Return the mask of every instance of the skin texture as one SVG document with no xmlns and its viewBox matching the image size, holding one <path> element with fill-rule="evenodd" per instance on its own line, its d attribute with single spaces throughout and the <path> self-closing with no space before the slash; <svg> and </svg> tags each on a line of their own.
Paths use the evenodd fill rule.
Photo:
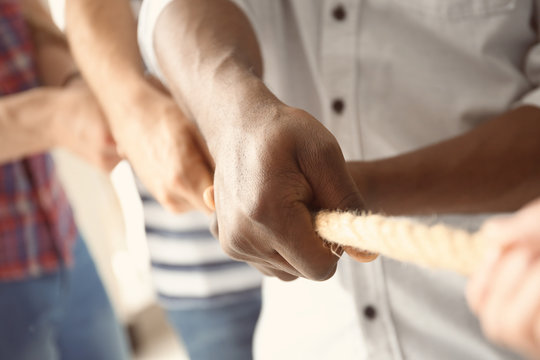
<svg viewBox="0 0 540 360">
<path fill-rule="evenodd" d="M 498 342 L 520 352 L 531 359 L 540 359 L 540 202 L 540 198 L 511 217 L 493 220 L 485 224 L 481 231 L 484 236 L 495 244 L 490 254 L 486 256 L 484 263 L 468 284 L 467 296 L 470 307 L 479 317 L 485 334 L 494 341 Z"/>
<path fill-rule="evenodd" d="M 362 200 L 348 172 L 340 148 L 332 134 L 308 113 L 288 106 L 276 99 L 260 80 L 262 65 L 259 48 L 252 29 L 242 12 L 228 1 L 217 0 L 203 1 L 176 1 L 170 4 L 160 16 L 154 35 L 158 59 L 174 96 L 197 121 L 216 164 L 214 179 L 216 212 L 220 241 L 225 251 L 233 258 L 249 262 L 265 273 L 288 281 L 300 276 L 310 279 L 323 280 L 333 275 L 338 259 L 315 233 L 311 219 L 311 211 L 322 208 L 363 208 Z"/>
<path fill-rule="evenodd" d="M 128 159 L 137 175 L 159 202 L 171 211 L 180 212 L 195 209 L 209 212 L 201 197 L 204 189 L 212 184 L 213 162 L 205 143 L 194 122 L 184 114 L 158 82 L 145 76 L 136 38 L 136 25 L 128 0 L 69 0 L 66 4 L 66 15 L 67 33 L 71 48 L 83 75 L 96 96 L 106 115 L 121 154 Z"/>
<path fill-rule="evenodd" d="M 44 87 L 0 98 L 0 163 L 14 160 L 58 147 L 63 147 L 81 156 L 91 163 L 106 171 L 111 170 L 120 159 L 116 152 L 116 148 L 99 107 L 86 85 L 79 79 L 64 87 L 60 87 L 75 68 L 65 41 L 58 37 L 58 31 L 54 26 L 50 18 L 41 7 L 38 2 L 27 0 L 23 2 L 25 15 L 30 22 L 34 43 L 37 66 L 40 74 L 48 74 L 41 78 Z"/>
<path fill-rule="evenodd" d="M 354 208 L 394 214 L 425 214 L 457 212 L 513 211 L 540 194 L 539 155 L 540 112 L 537 108 L 524 106 L 508 112 L 463 135 L 393 158 L 369 162 L 356 162 L 345 165 L 335 139 L 308 114 L 280 103 L 261 83 L 262 63 L 254 33 L 242 13 L 227 0 L 176 0 L 165 9 L 158 20 L 154 35 L 157 56 L 173 95 L 197 121 L 216 163 L 214 197 L 220 240 L 225 250 L 233 257 L 253 263 L 264 273 L 286 279 L 302 276 L 312 279 L 325 279 L 332 274 L 336 260 L 314 235 L 308 212 L 323 208 Z M 510 325 L 509 329 L 521 329 L 513 335 L 500 329 L 509 324 L 489 325 L 505 310 L 499 299 L 481 313 L 478 300 L 470 300 L 485 325 L 486 332 L 499 341 L 535 354 L 531 334 L 532 322 Z M 483 283 L 485 287 L 501 288 L 500 293 L 508 292 L 509 284 L 522 287 L 524 292 L 538 291 L 537 267 L 532 268 L 526 280 L 518 281 L 527 270 L 534 252 L 530 249 L 512 257 L 515 269 L 507 275 L 510 281 L 491 278 Z M 535 312 L 535 296 L 521 295 L 521 304 L 529 301 L 530 315 Z M 538 321 L 534 320 L 534 342 L 538 344 Z M 496 292 L 481 299 L 500 298 Z M 512 319 L 530 319 L 523 315 Z"/>
<path fill-rule="evenodd" d="M 427 215 L 437 213 L 480 213 L 516 211 L 525 204 L 540 195 L 540 167 L 537 162 L 540 157 L 540 143 L 537 138 L 540 133 L 540 109 L 532 106 L 523 106 L 507 112 L 462 135 L 407 153 L 395 157 L 369 162 L 352 162 L 347 165 L 365 201 L 367 209 L 390 215 Z"/>
<path fill-rule="evenodd" d="M 509 112 L 464 135 L 397 157 L 374 162 L 350 163 L 346 169 L 339 147 L 332 135 L 307 113 L 287 106 L 274 97 L 260 80 L 262 65 L 257 41 L 249 23 L 239 9 L 226 0 L 203 0 L 195 2 L 176 0 L 165 9 L 158 20 L 154 35 L 157 56 L 175 98 L 196 118 L 216 164 L 214 181 L 216 213 L 221 244 L 232 257 L 257 264 L 265 273 L 287 278 L 302 276 L 312 279 L 324 279 L 331 275 L 335 266 L 335 259 L 315 236 L 308 212 L 323 208 L 349 208 L 375 210 L 391 214 L 413 214 L 515 210 L 532 198 L 540 194 L 540 172 L 535 161 L 540 153 L 540 147 L 536 140 L 539 129 L 539 109 L 532 107 L 523 107 Z M 353 174 L 357 187 L 352 182 L 349 173 Z"/>
</svg>

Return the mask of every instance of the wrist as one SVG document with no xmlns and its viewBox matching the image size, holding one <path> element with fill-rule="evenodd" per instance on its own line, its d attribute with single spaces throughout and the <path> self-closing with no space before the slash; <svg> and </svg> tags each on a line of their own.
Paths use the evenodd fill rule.
<svg viewBox="0 0 540 360">
<path fill-rule="evenodd" d="M 73 116 L 73 112 L 71 111 L 73 104 L 78 104 L 77 99 L 74 99 L 72 85 L 62 88 L 49 89 L 46 90 L 47 106 L 48 110 L 45 112 L 51 115 L 49 115 L 46 122 L 47 126 L 43 129 L 51 148 L 56 147 L 62 147 L 65 139 L 65 130 L 67 121 L 71 121 L 70 117 Z"/>
<path fill-rule="evenodd" d="M 349 172 L 355 183 L 364 202 L 365 208 L 366 211 L 377 212 L 381 212 L 380 204 L 377 203 L 378 196 L 377 195 L 377 186 L 376 188 L 377 181 L 373 179 L 375 170 L 375 162 L 359 161 L 347 161 L 347 167 Z"/>
<path fill-rule="evenodd" d="M 110 88 L 107 92 L 96 93 L 96 96 L 105 114 L 114 133 L 117 128 L 120 132 L 124 127 L 129 125 L 134 120 L 131 114 L 139 108 L 146 108 L 153 105 L 154 100 L 156 96 L 156 90 L 143 78 L 134 77 L 121 84 L 116 84 Z M 144 120 L 137 117 L 135 117 L 139 120 Z M 116 81 L 116 83 L 123 82 L 121 81 Z"/>
<path fill-rule="evenodd" d="M 85 76 L 91 89 L 107 117 L 114 122 L 128 120 L 126 116 L 121 115 L 134 106 L 132 104 L 138 104 L 145 99 L 150 90 L 150 86 L 142 73 L 126 72 L 126 74 L 119 75 L 111 79 L 106 86 L 99 84 L 94 84 L 91 78 Z"/>
<path fill-rule="evenodd" d="M 273 95 L 260 78 L 250 74 L 239 74 L 226 81 L 220 80 L 222 88 L 214 91 L 205 102 L 210 106 L 204 106 L 198 111 L 193 111 L 194 116 L 198 123 L 201 131 L 207 142 L 211 153 L 215 155 L 220 152 L 219 149 L 228 142 L 229 137 L 240 133 L 249 136 L 250 133 L 261 131 L 274 122 L 287 107 Z M 228 87 L 227 84 L 236 84 Z"/>
</svg>

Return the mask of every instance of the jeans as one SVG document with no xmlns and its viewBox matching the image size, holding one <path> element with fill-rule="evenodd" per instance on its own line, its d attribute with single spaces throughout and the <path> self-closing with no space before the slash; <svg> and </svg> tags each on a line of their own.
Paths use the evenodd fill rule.
<svg viewBox="0 0 540 360">
<path fill-rule="evenodd" d="M 253 358 L 252 352 L 253 336 L 255 328 L 261 309 L 261 296 L 259 291 L 258 296 L 252 296 L 242 299 L 230 304 L 213 307 L 208 307 L 185 310 L 178 310 L 166 309 L 169 321 L 180 335 L 191 360 L 249 360 Z"/>
<path fill-rule="evenodd" d="M 0 359 L 13 360 L 121 360 L 129 358 L 125 339 L 101 281 L 83 240 L 78 237 L 74 250 L 74 268 L 61 267 L 56 272 L 25 280 L 0 282 Z"/>
</svg>

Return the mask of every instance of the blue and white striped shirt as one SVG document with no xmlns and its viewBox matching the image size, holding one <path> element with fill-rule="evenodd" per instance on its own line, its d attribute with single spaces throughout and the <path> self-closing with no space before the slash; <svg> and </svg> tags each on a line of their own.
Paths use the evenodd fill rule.
<svg viewBox="0 0 540 360">
<path fill-rule="evenodd" d="M 262 278 L 260 273 L 245 263 L 232 260 L 222 250 L 218 240 L 213 237 L 209 230 L 209 217 L 201 212 L 194 211 L 182 214 L 174 214 L 165 210 L 139 183 L 138 186 L 143 204 L 146 231 L 152 268 L 152 275 L 159 300 L 165 307 L 178 309 L 207 307 L 234 302 L 241 298 L 247 298 L 251 296 L 259 296 Z"/>
</svg>

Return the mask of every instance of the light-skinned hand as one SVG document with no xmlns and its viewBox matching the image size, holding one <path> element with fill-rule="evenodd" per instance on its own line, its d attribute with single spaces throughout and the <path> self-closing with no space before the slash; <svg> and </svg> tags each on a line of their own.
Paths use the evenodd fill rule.
<svg viewBox="0 0 540 360">
<path fill-rule="evenodd" d="M 104 116 L 96 100 L 85 83 L 80 79 L 70 83 L 67 87 L 59 91 L 59 104 L 51 128 L 52 137 L 55 145 L 69 150 L 80 156 L 91 164 L 106 172 L 111 171 L 121 159 L 116 150 L 116 145 Z"/>
<path fill-rule="evenodd" d="M 473 312 L 478 315 L 485 333 L 491 340 L 506 346 L 532 359 L 540 359 L 540 199 L 510 217 L 497 219 L 486 223 L 481 230 L 481 235 L 493 242 L 493 249 L 469 283 L 467 291 L 467 298 Z"/>
<path fill-rule="evenodd" d="M 120 104 L 118 108 L 108 116 L 122 117 L 110 123 L 123 125 L 113 129 L 121 154 L 129 160 L 135 172 L 146 187 L 164 207 L 174 212 L 183 212 L 196 209 L 209 212 L 202 198 L 204 189 L 212 184 L 213 168 L 213 162 L 205 143 L 196 125 L 186 117 L 169 95 L 157 87 L 155 81 L 149 81 L 148 85 L 141 88 L 137 99 L 132 99 L 124 105 Z"/>
</svg>

